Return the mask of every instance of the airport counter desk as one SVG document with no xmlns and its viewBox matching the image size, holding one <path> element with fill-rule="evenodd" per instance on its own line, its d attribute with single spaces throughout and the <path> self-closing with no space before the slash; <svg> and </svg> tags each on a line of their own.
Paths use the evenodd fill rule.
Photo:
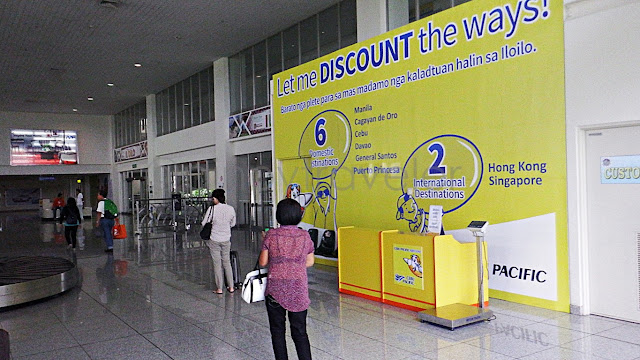
<svg viewBox="0 0 640 360">
<path fill-rule="evenodd" d="M 478 306 L 478 266 L 476 243 L 460 243 L 450 235 L 405 233 L 395 230 L 383 231 L 352 227 L 340 227 L 338 231 L 339 292 L 345 293 L 416 311 L 438 308 L 454 304 Z M 485 255 L 482 260 L 485 270 L 487 265 L 486 243 L 482 242 Z M 488 273 L 484 270 L 483 279 L 485 288 L 488 288 Z M 488 305 L 488 290 L 484 295 L 484 302 Z"/>
</svg>

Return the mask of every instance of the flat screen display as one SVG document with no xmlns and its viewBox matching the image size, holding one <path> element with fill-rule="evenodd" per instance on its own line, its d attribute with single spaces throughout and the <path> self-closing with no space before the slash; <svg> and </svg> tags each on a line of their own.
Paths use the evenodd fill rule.
<svg viewBox="0 0 640 360">
<path fill-rule="evenodd" d="M 475 228 L 480 229 L 485 225 L 486 221 L 473 221 L 469 224 L 468 228 Z"/>
<path fill-rule="evenodd" d="M 77 135 L 76 131 L 62 130 L 35 130 L 11 129 L 11 136 L 10 165 L 14 166 L 33 165 L 65 165 L 78 163 L 77 146 Z"/>
</svg>

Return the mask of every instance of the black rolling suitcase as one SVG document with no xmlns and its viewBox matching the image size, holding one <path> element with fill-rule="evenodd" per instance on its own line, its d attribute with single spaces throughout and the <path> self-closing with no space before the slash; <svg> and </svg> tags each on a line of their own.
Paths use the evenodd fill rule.
<svg viewBox="0 0 640 360">
<path fill-rule="evenodd" d="M 240 269 L 238 255 L 237 251 L 231 251 L 230 254 L 230 260 L 231 264 L 232 274 L 234 285 L 235 288 L 238 289 L 242 287 L 242 281 L 240 278 Z"/>
<path fill-rule="evenodd" d="M 319 235 L 319 230 L 315 228 L 311 228 L 307 230 L 314 244 L 314 248 L 318 248 L 319 243 L 318 239 Z"/>
<path fill-rule="evenodd" d="M 0 329 L 0 360 L 9 360 L 10 358 L 10 349 L 9 336 L 8 332 L 2 329 Z"/>
<path fill-rule="evenodd" d="M 337 253 L 335 235 L 335 231 L 331 230 L 326 230 L 323 234 L 319 245 L 315 251 L 315 254 L 327 257 L 337 257 Z"/>
</svg>

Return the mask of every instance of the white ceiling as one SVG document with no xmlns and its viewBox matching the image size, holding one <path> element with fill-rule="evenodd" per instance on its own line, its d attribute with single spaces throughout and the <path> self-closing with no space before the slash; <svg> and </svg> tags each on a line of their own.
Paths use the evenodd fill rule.
<svg viewBox="0 0 640 360">
<path fill-rule="evenodd" d="M 99 0 L 0 0 L 0 111 L 72 113 L 75 107 L 80 114 L 112 115 L 142 100 L 145 95 L 155 93 L 205 68 L 218 58 L 231 55 L 261 40 L 334 4 L 338 0 L 101 0 L 116 3 L 108 7 Z M 142 63 L 142 67 L 133 67 L 136 62 Z M 94 101 L 87 101 L 88 96 L 94 97 Z"/>
</svg>

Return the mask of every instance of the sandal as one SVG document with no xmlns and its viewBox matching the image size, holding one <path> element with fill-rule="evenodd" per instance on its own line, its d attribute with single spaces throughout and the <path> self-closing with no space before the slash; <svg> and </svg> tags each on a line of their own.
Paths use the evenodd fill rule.
<svg viewBox="0 0 640 360">
<path fill-rule="evenodd" d="M 233 293 L 235 292 L 235 288 L 228 287 L 227 290 L 230 292 L 228 293 Z"/>
<path fill-rule="evenodd" d="M 223 294 L 223 291 L 220 289 L 217 290 L 212 292 L 215 294 L 219 295 Z"/>
</svg>

